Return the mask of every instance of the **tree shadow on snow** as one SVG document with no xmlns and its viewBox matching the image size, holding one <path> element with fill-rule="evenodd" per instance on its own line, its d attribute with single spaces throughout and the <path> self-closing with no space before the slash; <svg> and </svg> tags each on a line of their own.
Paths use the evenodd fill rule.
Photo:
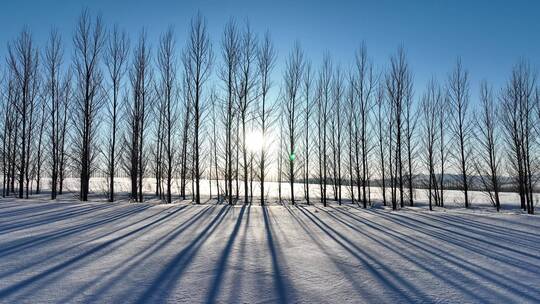
<svg viewBox="0 0 540 304">
<path fill-rule="evenodd" d="M 211 234 L 212 235 L 223 220 L 232 207 L 225 205 L 220 207 L 219 211 L 213 218 L 209 224 L 185 247 L 169 261 L 168 261 L 151 281 L 147 287 L 135 301 L 137 303 L 142 303 L 159 302 L 165 300 L 181 278 L 191 261 L 196 255 L 201 247 Z"/>
<path fill-rule="evenodd" d="M 133 238 L 170 217 L 183 208 L 178 208 L 177 210 L 134 229 L 93 246 L 88 249 L 65 260 L 40 272 L 7 287 L 0 289 L 0 299 L 15 295 L 24 289 L 26 291 L 19 296 L 27 298 L 32 293 L 25 289 L 32 287 L 37 290 L 49 285 L 51 280 L 61 277 L 70 270 L 79 268 L 86 263 L 96 260 L 102 256 L 114 250 L 119 243 Z M 39 243 L 48 242 L 76 233 L 80 233 L 85 230 L 97 228 L 97 226 L 106 224 L 134 214 L 147 208 L 150 206 L 139 206 L 136 208 L 132 208 L 122 211 L 115 215 L 111 215 L 102 219 L 93 222 L 87 223 L 64 230 L 59 231 L 39 239 Z M 29 242 L 28 245 L 36 245 L 37 241 L 33 242 Z M 23 248 L 16 247 L 17 251 Z M 15 248 L 8 248 L 7 250 L 12 250 Z"/>
<path fill-rule="evenodd" d="M 66 296 L 59 302 L 68 303 L 72 301 L 77 296 L 95 286 L 97 287 L 92 292 L 89 302 L 109 302 L 111 301 L 108 297 L 112 291 L 115 300 L 111 302 L 132 302 L 126 299 L 131 299 L 141 292 L 140 285 L 133 289 L 128 288 L 125 293 L 121 293 L 114 289 L 121 286 L 122 281 L 138 273 L 144 273 L 145 262 L 151 263 L 152 257 L 165 247 L 169 245 L 188 229 L 192 227 L 214 208 L 209 206 L 198 209 L 192 208 L 186 210 L 188 206 L 181 206 L 180 208 L 172 207 L 163 210 L 167 212 L 165 216 L 168 220 L 160 222 L 159 226 L 165 226 L 169 227 L 178 221 L 177 215 L 190 218 L 177 226 L 143 248 L 139 248 L 133 255 L 126 256 L 114 266 L 110 270 L 108 274 L 86 283 Z M 199 209 L 194 213 L 190 211 Z M 153 230 L 160 227 L 154 226 Z M 174 208 L 174 211 L 167 211 Z"/>
<path fill-rule="evenodd" d="M 393 213 L 376 210 L 364 210 L 364 214 L 373 216 L 364 217 L 357 213 L 346 212 L 338 209 L 342 223 L 344 217 L 355 221 L 365 226 L 357 232 L 363 232 L 367 238 L 371 232 L 384 232 L 385 238 L 394 239 L 390 242 L 378 239 L 371 239 L 377 242 L 387 250 L 394 250 L 396 255 L 402 256 L 405 262 L 413 264 L 424 272 L 437 277 L 442 284 L 450 286 L 455 291 L 466 295 L 472 300 L 481 302 L 486 300 L 485 295 L 507 302 L 524 301 L 538 302 L 540 297 L 538 288 L 529 290 L 506 273 L 507 270 L 523 272 L 537 273 L 539 265 L 528 262 L 518 255 L 525 253 L 521 250 L 490 241 L 493 237 L 460 225 L 459 222 L 441 220 L 442 215 L 435 215 L 423 213 Z M 497 263 L 497 268 L 487 267 L 472 260 L 475 256 L 489 259 Z M 451 251 L 444 248 L 458 248 L 469 255 L 465 256 L 461 253 Z M 397 242 L 401 245 L 399 251 L 386 245 Z M 477 292 L 478 284 L 484 286 L 483 293 Z M 398 227 L 401 229 L 391 230 L 387 227 Z M 423 265 L 426 261 L 431 263 Z M 374 218 L 380 219 L 374 222 Z M 386 227 L 385 222 L 390 225 Z"/>
</svg>

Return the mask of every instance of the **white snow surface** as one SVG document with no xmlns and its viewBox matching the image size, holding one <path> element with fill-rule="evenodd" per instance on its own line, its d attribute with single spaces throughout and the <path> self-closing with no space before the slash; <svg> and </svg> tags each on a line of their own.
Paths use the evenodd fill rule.
<svg viewBox="0 0 540 304">
<path fill-rule="evenodd" d="M 403 209 L 395 212 L 384 208 L 362 209 L 355 205 L 274 205 L 269 206 L 243 205 L 231 206 L 210 201 L 202 205 L 180 202 L 174 204 L 79 202 L 69 199 L 48 202 L 45 197 L 31 200 L 0 199 L 0 303 L 540 303 L 540 217 L 511 212 L 500 213 L 471 211 L 458 208 L 427 211 L 425 207 Z"/>
</svg>

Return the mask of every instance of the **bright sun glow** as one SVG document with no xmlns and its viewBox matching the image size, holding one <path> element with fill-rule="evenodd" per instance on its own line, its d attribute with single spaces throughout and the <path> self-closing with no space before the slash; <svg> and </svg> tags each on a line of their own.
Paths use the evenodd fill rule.
<svg viewBox="0 0 540 304">
<path fill-rule="evenodd" d="M 246 146 L 249 151 L 254 152 L 259 152 L 264 144 L 264 139 L 261 132 L 255 131 L 253 131 L 246 134 Z"/>
</svg>

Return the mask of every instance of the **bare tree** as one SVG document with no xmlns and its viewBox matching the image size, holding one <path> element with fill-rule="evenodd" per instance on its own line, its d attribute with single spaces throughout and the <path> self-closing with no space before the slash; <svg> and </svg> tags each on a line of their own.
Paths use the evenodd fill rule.
<svg viewBox="0 0 540 304">
<path fill-rule="evenodd" d="M 185 201 L 186 197 L 187 177 L 189 169 L 188 164 L 189 145 L 191 142 L 191 132 L 192 126 L 191 122 L 192 112 L 192 108 L 193 102 L 191 98 L 192 95 L 191 90 L 191 84 L 187 80 L 186 76 L 184 75 L 182 83 L 183 83 L 183 113 L 184 113 L 182 125 L 181 149 L 180 154 L 181 157 L 180 162 L 180 195 Z"/>
<path fill-rule="evenodd" d="M 350 72 L 348 78 L 348 84 L 346 90 L 347 91 L 346 95 L 347 131 L 347 148 L 348 152 L 347 163 L 347 172 L 349 179 L 349 185 L 348 190 L 351 198 L 351 202 L 358 204 L 360 197 L 358 197 L 358 201 L 356 200 L 355 193 L 355 177 L 356 159 L 355 148 L 357 141 L 355 133 L 357 120 L 356 105 L 356 98 L 354 84 L 354 75 Z"/>
<path fill-rule="evenodd" d="M 225 104 L 225 112 L 223 116 L 223 122 L 225 129 L 225 147 L 224 158 L 225 196 L 227 197 L 229 204 L 233 204 L 232 194 L 233 166 L 233 128 L 235 116 L 235 82 L 239 58 L 239 34 L 235 22 L 232 18 L 225 27 L 221 43 L 222 55 L 222 67 L 220 73 L 220 77 L 224 83 L 226 91 Z"/>
<path fill-rule="evenodd" d="M 9 75 L 8 85 L 7 92 L 7 102 L 10 108 L 10 124 L 12 125 L 8 130 L 8 138 L 10 139 L 8 142 L 8 154 L 9 152 L 8 160 L 9 164 L 7 168 L 10 176 L 10 180 L 8 181 L 10 190 L 9 193 L 15 194 L 16 191 L 15 184 L 17 177 L 17 164 L 19 131 L 18 125 L 19 125 L 21 119 L 17 111 L 18 91 L 19 87 L 17 85 L 13 75 Z"/>
<path fill-rule="evenodd" d="M 369 142 L 370 134 L 370 124 L 371 112 L 373 108 L 373 98 L 376 92 L 376 86 L 377 80 L 373 71 L 373 64 L 368 58 L 366 45 L 362 44 L 355 54 L 354 79 L 354 90 L 356 103 L 355 106 L 355 112 L 357 112 L 359 117 L 355 118 L 354 130 L 356 141 L 355 140 L 356 168 L 356 182 L 358 189 L 359 200 L 361 194 L 363 206 L 366 209 L 369 198 L 368 192 L 369 176 L 369 153 L 371 149 L 371 143 Z"/>
<path fill-rule="evenodd" d="M 36 167 L 35 152 L 36 148 L 34 136 L 36 135 L 36 125 L 38 118 L 39 112 L 38 107 L 41 96 L 39 96 L 41 92 L 39 74 L 40 73 L 36 74 L 36 79 L 33 86 L 30 91 L 31 96 L 31 100 L 29 114 L 28 127 L 26 135 L 28 145 L 26 149 L 26 160 L 25 162 L 26 166 L 25 173 L 26 171 L 25 184 L 25 197 L 29 198 L 32 186 L 31 185 L 35 176 L 35 165 Z"/>
<path fill-rule="evenodd" d="M 122 87 L 122 80 L 126 72 L 128 55 L 129 55 L 129 41 L 126 32 L 120 31 L 116 25 L 109 35 L 105 51 L 104 61 L 108 74 L 110 82 L 110 88 L 108 98 L 107 108 L 110 120 L 107 156 L 107 171 L 109 186 L 109 201 L 113 203 L 115 195 L 114 180 L 117 169 L 116 164 L 119 159 L 119 153 L 117 153 L 117 147 L 118 125 L 121 118 L 120 109 L 120 91 Z"/>
<path fill-rule="evenodd" d="M 413 191 L 414 183 L 413 179 L 416 162 L 415 156 L 417 153 L 416 148 L 417 144 L 416 139 L 416 130 L 418 122 L 418 114 L 413 106 L 413 101 L 412 86 L 408 90 L 405 100 L 405 110 L 404 114 L 405 122 L 404 130 L 406 150 L 407 150 L 407 162 L 408 166 L 407 173 L 407 182 L 409 189 L 409 205 L 412 206 L 414 205 L 414 189 Z"/>
<path fill-rule="evenodd" d="M 299 138 L 300 128 L 298 124 L 298 120 L 300 111 L 300 89 L 304 66 L 304 56 L 300 46 L 297 42 L 291 52 L 285 66 L 285 73 L 283 81 L 283 94 L 285 122 L 286 124 L 285 132 L 287 137 L 288 167 L 287 176 L 289 180 L 290 190 L 290 198 L 293 205 L 295 204 L 294 185 L 298 169 L 295 165 L 296 155 Z"/>
<path fill-rule="evenodd" d="M 404 193 L 403 189 L 404 185 L 403 176 L 403 162 L 402 153 L 404 140 L 403 135 L 404 121 L 405 103 L 412 89 L 412 76 L 407 62 L 404 47 L 399 47 L 396 55 L 391 57 L 390 62 L 390 68 L 386 77 L 387 95 L 392 108 L 393 130 L 395 133 L 395 139 L 396 143 L 395 150 L 395 175 L 398 179 L 399 192 L 400 198 L 399 198 L 401 207 L 404 207 Z M 396 210 L 396 202 L 394 198 L 392 204 L 393 209 Z"/>
<path fill-rule="evenodd" d="M 282 203 L 282 194 L 283 172 L 283 166 L 285 155 L 287 150 L 288 150 L 285 146 L 285 135 L 284 128 L 285 120 L 284 116 L 280 112 L 279 119 L 279 143 L 277 151 L 277 170 L 278 192 L 278 199 L 279 203 Z M 281 108 L 280 111 L 283 112 L 283 108 Z"/>
<path fill-rule="evenodd" d="M 320 196 L 324 207 L 327 207 L 327 170 L 328 166 L 327 153 L 327 134 L 328 128 L 327 123 L 329 115 L 331 95 L 332 74 L 333 70 L 331 59 L 329 54 L 324 54 L 322 66 L 319 72 L 317 87 L 317 94 L 316 98 L 317 104 L 317 135 L 318 157 L 318 174 L 320 189 Z"/>
<path fill-rule="evenodd" d="M 533 169 L 535 166 L 533 160 L 533 146 L 535 138 L 531 128 L 535 123 L 533 114 L 532 113 L 535 100 L 536 75 L 531 71 L 529 64 L 522 59 L 514 68 L 508 82 L 501 93 L 502 115 L 504 137 L 508 147 L 509 171 L 510 175 L 514 178 L 517 189 L 520 196 L 521 208 L 525 210 L 530 214 L 534 214 L 533 191 L 534 182 L 533 179 Z"/>
<path fill-rule="evenodd" d="M 48 94 L 50 116 L 50 121 L 49 138 L 50 146 L 51 176 L 51 199 L 56 199 L 58 188 L 58 184 L 60 157 L 60 132 L 62 128 L 61 95 L 61 80 L 60 71 L 63 59 L 63 52 L 60 35 L 54 29 L 50 34 L 44 57 L 45 57 L 46 82 Z"/>
<path fill-rule="evenodd" d="M 388 152 L 387 156 L 388 162 L 389 182 L 390 190 L 390 200 L 394 211 L 397 207 L 396 174 L 397 172 L 395 164 L 397 163 L 393 158 L 396 144 L 395 137 L 395 129 L 394 127 L 396 123 L 394 117 L 395 109 L 392 104 L 392 100 L 385 94 L 386 98 L 385 99 L 387 106 L 387 113 L 388 119 L 387 124 Z M 385 84 L 385 92 L 386 90 L 386 82 Z"/>
<path fill-rule="evenodd" d="M 194 170 L 195 188 L 194 199 L 197 204 L 200 204 L 200 178 L 201 174 L 200 163 L 200 140 L 199 135 L 202 113 L 202 103 L 204 99 L 202 97 L 204 85 L 209 76 L 212 59 L 212 53 L 211 46 L 207 30 L 206 22 L 199 12 L 192 20 L 187 45 L 183 55 L 183 61 L 186 73 L 187 81 L 191 83 L 192 90 L 194 129 L 194 140 L 193 144 L 194 152 Z"/>
<path fill-rule="evenodd" d="M 312 112 L 314 111 L 313 102 L 313 98 L 311 94 L 313 89 L 313 75 L 311 63 L 306 60 L 304 71 L 302 86 L 302 92 L 304 100 L 303 117 L 304 115 L 304 127 L 303 138 L 304 156 L 303 171 L 304 197 L 308 206 L 310 203 L 310 191 L 309 187 L 311 175 L 310 158 L 312 153 L 311 148 L 311 139 L 310 130 L 312 126 Z"/>
<path fill-rule="evenodd" d="M 383 85 L 379 85 L 377 88 L 376 103 L 376 118 L 377 138 L 380 173 L 380 182 L 383 206 L 387 206 L 386 189 L 386 158 L 385 145 L 387 141 L 388 126 L 387 109 L 385 101 L 385 89 Z"/>
<path fill-rule="evenodd" d="M 165 200 L 163 187 L 164 173 L 164 150 L 166 142 L 165 122 L 166 118 L 166 110 L 167 102 L 161 87 L 161 84 L 155 83 L 154 88 L 156 96 L 156 100 L 157 105 L 153 109 L 153 118 L 157 119 L 157 123 L 152 124 L 154 128 L 153 145 L 152 153 L 154 158 L 153 169 L 156 183 L 155 190 L 155 196 L 161 200 Z"/>
<path fill-rule="evenodd" d="M 218 101 L 218 96 L 214 88 L 210 95 L 211 124 L 210 137 L 211 152 L 210 169 L 210 178 L 212 175 L 212 165 L 214 168 L 214 173 L 216 181 L 217 197 L 219 202 L 221 199 L 221 189 L 219 181 L 220 180 L 219 167 L 218 151 L 220 151 L 220 141 L 217 128 L 218 128 L 218 117 L 219 113 L 217 107 L 219 106 Z M 210 180 L 210 194 L 212 189 L 211 184 L 211 177 Z"/>
<path fill-rule="evenodd" d="M 69 112 L 73 104 L 72 100 L 74 95 L 72 81 L 72 71 L 68 70 L 64 77 L 61 87 L 60 94 L 60 102 L 59 121 L 61 121 L 61 125 L 59 133 L 59 155 L 58 178 L 58 193 L 59 195 L 63 194 L 64 182 L 66 175 L 66 168 L 68 163 L 67 150 L 68 138 L 71 134 L 68 129 L 69 118 L 71 113 Z"/>
<path fill-rule="evenodd" d="M 46 98 L 47 92 L 45 88 L 39 95 L 39 107 L 37 115 L 39 120 L 39 124 L 37 126 L 37 133 L 36 152 L 34 166 L 35 175 L 36 183 L 36 188 L 35 193 L 38 194 L 41 192 L 41 178 L 43 162 L 44 140 L 45 127 L 48 122 L 50 118 L 49 112 L 47 109 L 48 104 Z"/>
<path fill-rule="evenodd" d="M 423 160 L 428 172 L 428 179 L 427 186 L 429 209 L 433 210 L 433 200 L 437 200 L 437 186 L 438 182 L 435 174 L 436 164 L 436 144 L 439 133 L 438 129 L 437 112 L 443 98 L 440 88 L 433 78 L 428 84 L 425 92 L 422 98 L 421 104 L 422 122 L 422 140 L 424 152 L 422 153 L 424 157 Z"/>
<path fill-rule="evenodd" d="M 160 88 L 161 96 L 164 102 L 164 122 L 163 126 L 164 132 L 164 143 L 166 162 L 166 199 L 167 203 L 172 203 L 172 189 L 173 167 L 175 152 L 173 139 L 174 131 L 176 127 L 177 117 L 177 89 L 176 85 L 177 71 L 177 62 L 175 54 L 176 52 L 173 28 L 169 28 L 169 30 L 161 37 L 160 44 L 158 51 L 158 60 L 157 60 L 161 78 L 161 84 Z"/>
<path fill-rule="evenodd" d="M 260 150 L 258 166 L 259 171 L 260 193 L 260 201 L 261 207 L 265 202 L 265 184 L 268 168 L 268 164 L 269 134 L 271 123 L 271 116 L 274 110 L 274 108 L 268 104 L 268 97 L 272 84 L 271 78 L 270 77 L 275 65 L 276 59 L 276 52 L 268 32 L 267 31 L 259 47 L 257 60 L 258 66 L 258 71 L 260 79 L 260 91 L 258 121 L 259 121 L 262 139 L 262 144 Z"/>
<path fill-rule="evenodd" d="M 129 158 L 130 160 L 129 173 L 131 180 L 131 200 L 143 202 L 143 180 L 148 161 L 146 155 L 145 146 L 146 132 L 149 124 L 148 119 L 151 112 L 150 108 L 152 101 L 152 71 L 150 55 L 150 49 L 147 42 L 146 33 L 142 31 L 139 38 L 138 44 L 134 50 L 132 66 L 129 72 L 130 76 L 132 100 L 127 112 L 129 119 Z"/>
<path fill-rule="evenodd" d="M 10 150 L 11 138 L 11 133 L 13 128 L 12 119 L 12 107 L 8 98 L 9 94 L 9 87 L 7 84 L 4 88 L 4 73 L 0 77 L 0 104 L 2 111 L 0 112 L 1 116 L 0 117 L 2 125 L 2 131 L 1 135 L 2 141 L 2 148 L 1 152 L 2 156 L 2 174 L 3 178 L 2 185 L 2 197 L 6 197 L 8 195 L 9 175 Z M 0 72 L 4 72 L 1 69 Z"/>
<path fill-rule="evenodd" d="M 100 16 L 93 21 L 87 11 L 83 11 L 79 19 L 73 40 L 74 44 L 74 60 L 73 64 L 75 71 L 77 84 L 77 88 L 75 96 L 75 110 L 73 119 L 75 128 L 74 140 L 76 157 L 75 155 L 74 160 L 78 166 L 80 173 L 80 201 L 88 201 L 89 185 L 89 181 L 92 174 L 96 168 L 97 149 L 98 119 L 98 115 L 104 99 L 101 92 L 103 76 L 101 71 L 99 58 L 103 49 L 105 37 Z"/>
<path fill-rule="evenodd" d="M 446 112 L 448 112 L 450 108 L 448 95 L 446 94 L 442 97 L 437 113 L 437 119 L 439 134 L 438 139 L 440 163 L 439 186 L 439 191 L 438 198 L 436 201 L 440 207 L 444 207 L 444 199 L 445 177 L 445 171 L 450 149 L 449 148 L 450 141 L 447 135 L 449 135 L 448 126 L 448 122 L 450 115 Z"/>
<path fill-rule="evenodd" d="M 15 126 L 15 115 L 12 97 L 13 85 L 13 80 L 4 78 L 4 71 L 0 70 L 0 95 L 0 103 L 1 111 L 0 111 L 2 127 L 2 132 L 1 136 L 2 140 L 2 173 L 3 177 L 2 190 L 2 197 L 8 196 L 10 192 L 9 187 L 11 178 L 12 154 L 11 146 L 13 141 L 12 137 Z"/>
<path fill-rule="evenodd" d="M 332 144 L 333 164 L 333 171 L 334 197 L 338 204 L 342 205 L 342 193 L 341 189 L 342 181 L 342 139 L 343 127 L 342 112 L 344 108 L 343 103 L 344 90 L 343 79 L 343 75 L 339 66 L 337 66 L 334 73 L 332 88 L 333 101 L 332 108 L 332 118 L 331 123 L 332 135 L 331 140 Z"/>
<path fill-rule="evenodd" d="M 242 166 L 242 172 L 244 184 L 244 203 L 250 202 L 248 198 L 249 195 L 248 172 L 249 165 L 248 160 L 248 152 L 246 144 L 248 117 L 251 104 L 255 101 L 257 97 L 254 91 L 257 84 L 256 69 L 254 65 L 257 58 L 257 40 L 251 29 L 247 22 L 245 31 L 241 34 L 239 46 L 238 69 L 237 77 L 235 86 L 236 88 L 238 113 L 241 126 L 241 151 L 243 159 Z"/>
<path fill-rule="evenodd" d="M 477 120 L 477 141 L 480 145 L 481 149 L 478 154 L 478 158 L 475 162 L 476 171 L 479 176 L 484 188 L 488 194 L 492 203 L 498 212 L 500 209 L 500 199 L 499 195 L 501 186 L 500 179 L 500 169 L 501 161 L 500 150 L 500 139 L 498 114 L 499 106 L 495 101 L 493 94 L 492 88 L 488 85 L 486 81 L 482 81 L 480 87 L 481 112 Z"/>
<path fill-rule="evenodd" d="M 468 178 L 470 173 L 470 160 L 472 152 L 470 142 L 472 135 L 472 129 L 473 125 L 469 115 L 469 86 L 468 73 L 463 67 L 460 59 L 458 59 L 454 70 L 449 77 L 448 84 L 448 94 L 451 110 L 451 126 L 458 149 L 456 159 L 458 160 L 464 194 L 465 206 L 467 209 L 470 205 L 469 194 L 469 182 Z"/>
<path fill-rule="evenodd" d="M 20 118 L 20 148 L 18 172 L 19 174 L 19 187 L 18 194 L 19 198 L 23 198 L 25 181 L 26 183 L 26 198 L 28 198 L 29 180 L 29 169 L 32 128 L 33 126 L 33 117 L 38 89 L 38 57 L 39 59 L 38 51 L 33 42 L 32 36 L 28 30 L 23 30 L 14 42 L 8 44 L 8 56 L 7 63 L 9 67 L 10 73 L 16 87 L 16 101 L 14 104 L 17 114 Z"/>
</svg>

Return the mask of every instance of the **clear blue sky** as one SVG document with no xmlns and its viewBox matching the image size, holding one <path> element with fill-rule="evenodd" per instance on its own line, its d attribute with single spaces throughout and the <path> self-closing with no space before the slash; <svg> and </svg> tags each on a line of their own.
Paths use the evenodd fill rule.
<svg viewBox="0 0 540 304">
<path fill-rule="evenodd" d="M 107 0 L 84 1 L 80 0 L 68 0 L 30 1 L 21 0 L 17 1 L 3 1 L 0 10 L 0 55 L 6 55 L 6 42 L 15 36 L 26 24 L 40 43 L 44 41 L 50 28 L 54 26 L 62 32 L 64 41 L 70 44 L 75 22 L 83 7 L 89 8 L 92 13 L 101 13 L 107 26 L 117 23 L 129 32 L 133 40 L 144 25 L 147 30 L 154 46 L 160 33 L 170 25 L 175 27 L 179 46 L 182 46 L 190 19 L 199 9 L 207 20 L 216 51 L 223 26 L 231 15 L 241 21 L 248 17 L 255 31 L 263 33 L 266 29 L 270 29 L 279 53 L 279 69 L 293 42 L 298 39 L 309 57 L 317 64 L 326 50 L 332 54 L 335 60 L 347 65 L 351 61 L 353 52 L 361 41 L 365 41 L 376 65 L 382 69 L 398 45 L 403 44 L 406 48 L 415 79 L 415 94 L 419 96 L 427 79 L 434 75 L 440 80 L 445 79 L 457 56 L 461 56 L 464 64 L 471 74 L 473 99 L 477 97 L 478 82 L 485 78 L 496 86 L 501 85 L 508 76 L 512 66 L 521 56 L 526 58 L 537 68 L 540 62 L 540 1 L 489 1 L 485 0 L 467 1 L 458 0 L 452 1 L 433 0 L 417 1 L 253 1 L 204 1 L 156 0 L 152 1 L 128 0 L 117 1 Z M 71 54 L 70 45 L 66 45 L 66 53 Z"/>
</svg>

